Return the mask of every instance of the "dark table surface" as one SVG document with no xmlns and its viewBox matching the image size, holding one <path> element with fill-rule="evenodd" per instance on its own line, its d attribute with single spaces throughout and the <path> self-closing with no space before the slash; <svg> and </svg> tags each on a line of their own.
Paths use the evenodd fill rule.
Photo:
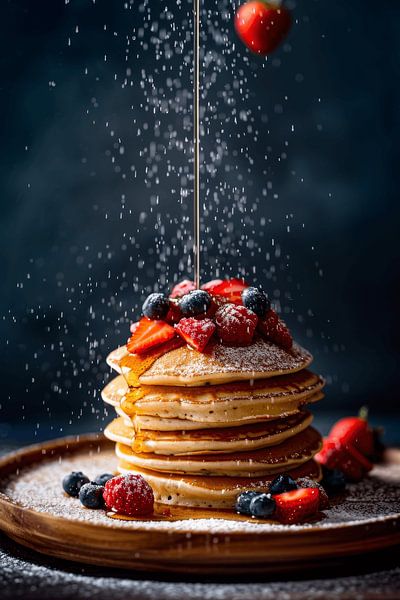
<svg viewBox="0 0 400 600">
<path fill-rule="evenodd" d="M 331 565 L 315 572 L 306 572 L 293 576 L 281 576 L 263 581 L 234 579 L 234 574 L 227 580 L 200 581 L 175 578 L 158 577 L 139 572 L 127 572 L 81 565 L 53 559 L 35 553 L 16 544 L 0 533 L 0 599 L 23 598 L 29 600 L 61 599 L 122 600 L 179 600 L 187 597 L 193 600 L 275 600 L 352 599 L 400 599 L 400 548 L 363 557 L 354 557 L 346 560 L 345 564 Z M 1 452 L 6 452 L 30 442 L 50 438 L 49 432 L 43 431 L 40 439 L 29 439 L 29 429 L 3 427 L 3 439 L 1 443 Z M 392 416 L 379 418 L 376 423 L 383 426 L 386 431 L 386 441 L 391 445 L 400 445 L 400 419 Z M 321 415 L 316 418 L 316 426 L 325 434 L 338 415 Z M 81 434 L 85 427 L 82 423 Z"/>
</svg>

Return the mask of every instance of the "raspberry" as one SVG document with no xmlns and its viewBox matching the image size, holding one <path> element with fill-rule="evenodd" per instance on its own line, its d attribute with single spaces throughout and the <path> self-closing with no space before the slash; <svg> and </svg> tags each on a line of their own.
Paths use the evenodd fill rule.
<svg viewBox="0 0 400 600">
<path fill-rule="evenodd" d="M 251 343 L 257 323 L 258 317 L 251 311 L 242 306 L 231 304 L 226 304 L 217 310 L 215 317 L 215 321 L 217 326 L 217 333 L 222 342 L 229 344 L 242 345 Z"/>
<path fill-rule="evenodd" d="M 154 497 L 152 489 L 145 479 L 141 475 L 131 474 L 114 477 L 106 482 L 103 496 L 107 508 L 123 515 L 135 517 L 148 515 L 153 512 Z"/>
<path fill-rule="evenodd" d="M 264 320 L 260 320 L 258 326 L 261 333 L 269 340 L 286 350 L 291 350 L 293 343 L 293 339 L 288 329 L 282 320 L 280 320 L 277 314 L 274 310 L 270 309 L 267 314 Z"/>
</svg>

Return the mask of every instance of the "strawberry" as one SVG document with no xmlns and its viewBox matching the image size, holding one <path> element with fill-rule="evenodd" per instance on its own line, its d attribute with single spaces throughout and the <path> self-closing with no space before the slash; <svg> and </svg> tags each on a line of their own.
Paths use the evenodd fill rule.
<svg viewBox="0 0 400 600">
<path fill-rule="evenodd" d="M 372 463 L 355 448 L 350 444 L 343 444 L 339 441 L 334 439 L 325 438 L 323 442 L 323 446 L 321 450 L 315 457 L 318 462 L 331 470 L 336 469 L 340 470 L 345 476 L 347 480 L 356 482 L 361 480 L 373 467 Z"/>
<path fill-rule="evenodd" d="M 200 352 L 204 350 L 215 330 L 216 326 L 211 319 L 204 318 L 200 320 L 193 317 L 181 319 L 175 328 L 179 335 L 192 347 Z"/>
<path fill-rule="evenodd" d="M 210 295 L 217 296 L 221 296 L 227 298 L 229 302 L 237 304 L 242 304 L 241 292 L 246 288 L 250 286 L 242 279 L 236 278 L 232 278 L 218 282 L 216 279 L 214 285 L 210 285 L 214 282 L 209 282 L 209 286 L 207 290 Z"/>
<path fill-rule="evenodd" d="M 264 1 L 256 0 L 252 0 L 240 6 L 235 16 L 235 29 L 239 37 L 249 50 L 260 55 L 266 55 L 274 51 L 286 36 L 291 26 L 291 16 L 288 10 L 283 7 L 274 7 L 269 5 Z"/>
<path fill-rule="evenodd" d="M 281 523 L 288 524 L 298 523 L 318 512 L 320 503 L 320 492 L 318 488 L 299 488 L 299 489 L 287 492 L 274 496 L 274 499 L 276 503 L 275 516 Z"/>
<path fill-rule="evenodd" d="M 223 283 L 223 280 L 219 279 L 214 279 L 216 280 L 212 280 L 201 285 L 201 289 L 211 293 L 215 286 L 219 285 L 219 284 Z"/>
<path fill-rule="evenodd" d="M 139 325 L 139 322 L 135 322 L 130 325 L 130 332 L 133 334 L 135 332 Z"/>
<path fill-rule="evenodd" d="M 319 483 L 307 477 L 302 478 L 297 478 L 296 482 L 299 488 L 317 488 L 319 491 L 319 510 L 324 510 L 330 507 L 330 503 L 329 498 L 327 493 L 324 487 Z"/>
<path fill-rule="evenodd" d="M 360 416 L 356 417 L 347 417 L 339 420 L 332 428 L 329 434 L 329 439 L 333 439 L 338 440 L 341 444 L 346 445 L 350 444 L 365 456 L 373 456 L 375 447 L 374 440 L 374 434 L 373 430 L 369 425 L 367 421 L 367 414 L 365 410 L 360 412 Z"/>
<path fill-rule="evenodd" d="M 196 287 L 193 281 L 187 280 L 183 280 L 183 281 L 175 285 L 172 290 L 170 296 L 171 299 L 177 298 L 181 298 L 182 297 L 191 291 L 195 290 L 197 288 Z"/>
<path fill-rule="evenodd" d="M 215 315 L 218 309 L 222 306 L 228 303 L 228 299 L 222 296 L 211 296 L 211 304 L 205 316 L 208 318 L 212 319 Z"/>
<path fill-rule="evenodd" d="M 257 315 L 244 307 L 229 303 L 224 305 L 218 309 L 215 315 L 215 320 L 217 327 L 217 333 L 222 342 L 229 344 L 240 345 L 245 345 L 251 343 L 257 323 L 258 319 Z"/>
<path fill-rule="evenodd" d="M 176 299 L 170 299 L 169 302 L 169 309 L 165 319 L 166 322 L 173 325 L 177 323 L 178 323 L 182 316 L 181 309 L 180 311 L 179 301 Z"/>
<path fill-rule="evenodd" d="M 128 341 L 127 346 L 128 352 L 140 354 L 171 339 L 176 335 L 173 327 L 165 322 L 160 320 L 151 320 L 146 317 L 142 317 L 135 331 Z"/>
<path fill-rule="evenodd" d="M 258 325 L 259 330 L 265 338 L 286 350 L 291 350 L 293 343 L 293 339 L 288 328 L 287 328 L 285 324 L 278 316 L 274 310 L 270 309 L 263 320 L 259 320 Z"/>
</svg>

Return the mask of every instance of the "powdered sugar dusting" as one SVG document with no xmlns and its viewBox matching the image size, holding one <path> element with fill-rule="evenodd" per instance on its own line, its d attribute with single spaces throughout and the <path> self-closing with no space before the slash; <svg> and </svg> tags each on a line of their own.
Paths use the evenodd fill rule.
<svg viewBox="0 0 400 600">
<path fill-rule="evenodd" d="M 316 526 L 311 523 L 300 525 L 283 525 L 251 521 L 247 522 L 222 519 L 187 519 L 173 522 L 165 521 L 121 521 L 109 519 L 103 511 L 90 510 L 82 507 L 77 499 L 68 497 L 62 492 L 61 483 L 63 475 L 73 470 L 83 470 L 91 479 L 101 472 L 108 472 L 115 464 L 115 456 L 112 450 L 107 449 L 98 453 L 76 452 L 63 458 L 50 459 L 27 468 L 3 481 L 0 488 L 3 494 L 13 501 L 30 509 L 71 520 L 88 522 L 109 527 L 148 530 L 158 530 L 223 533 L 246 532 L 263 533 L 280 529 L 288 529 L 299 530 Z M 340 503 L 325 511 L 325 517 L 315 525 L 325 528 L 366 523 L 395 517 L 400 518 L 400 465 L 378 466 L 364 482 L 349 486 L 347 497 Z"/>
<path fill-rule="evenodd" d="M 144 383 L 150 383 L 154 380 L 161 379 L 165 381 L 169 378 L 175 379 L 179 378 L 190 381 L 192 377 L 210 376 L 210 380 L 214 374 L 244 374 L 250 377 L 257 375 L 265 377 L 297 371 L 306 367 L 313 361 L 310 353 L 295 343 L 292 350 L 288 352 L 272 343 L 259 339 L 247 346 L 229 346 L 221 344 L 214 344 L 203 354 L 184 347 L 172 351 L 158 358 L 140 379 Z"/>
</svg>

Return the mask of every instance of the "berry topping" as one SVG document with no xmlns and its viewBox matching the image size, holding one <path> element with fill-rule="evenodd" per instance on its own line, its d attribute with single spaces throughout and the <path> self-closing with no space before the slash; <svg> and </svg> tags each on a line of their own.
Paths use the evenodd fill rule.
<svg viewBox="0 0 400 600">
<path fill-rule="evenodd" d="M 315 457 L 318 462 L 330 469 L 339 469 L 344 475 L 347 480 L 356 482 L 361 480 L 373 467 L 372 463 L 355 448 L 350 444 L 342 444 L 335 439 L 325 438 L 323 442 L 323 446 L 321 450 Z"/>
<path fill-rule="evenodd" d="M 140 321 L 137 328 L 127 343 L 127 349 L 129 353 L 142 353 L 152 348 L 170 340 L 175 336 L 175 330 L 171 325 L 159 320 L 151 320 L 144 316 Z"/>
<path fill-rule="evenodd" d="M 182 314 L 186 317 L 202 315 L 206 313 L 209 308 L 211 304 L 211 298 L 208 292 L 201 290 L 194 290 L 187 294 L 183 297 L 180 303 L 180 307 Z"/>
<path fill-rule="evenodd" d="M 255 314 L 261 318 L 264 318 L 271 305 L 268 296 L 261 290 L 254 287 L 250 287 L 243 290 L 242 295 L 242 301 L 244 306 L 250 310 L 252 310 Z"/>
<path fill-rule="evenodd" d="M 271 516 L 274 514 L 276 507 L 276 503 L 274 499 L 271 494 L 263 493 L 258 494 L 251 500 L 249 508 L 251 516 L 259 518 L 266 518 Z"/>
<path fill-rule="evenodd" d="M 322 485 L 327 490 L 328 494 L 333 494 L 338 493 L 344 490 L 346 486 L 346 481 L 345 476 L 341 470 L 337 469 L 329 469 L 323 466 L 322 470 L 323 474 Z"/>
<path fill-rule="evenodd" d="M 142 309 L 143 315 L 150 319 L 156 320 L 160 319 L 164 319 L 168 312 L 169 308 L 169 302 L 165 295 L 161 293 L 151 293 L 147 298 L 143 304 Z"/>
<path fill-rule="evenodd" d="M 290 475 L 286 474 L 281 474 L 274 478 L 270 485 L 269 490 L 272 495 L 284 493 L 297 489 L 297 485 L 295 481 Z"/>
<path fill-rule="evenodd" d="M 254 313 L 243 306 L 239 306 L 234 304 L 226 304 L 217 310 L 215 316 L 215 320 L 217 327 L 217 333 L 222 342 L 229 344 L 240 345 L 250 344 L 253 338 L 254 332 L 257 324 L 258 318 Z"/>
<path fill-rule="evenodd" d="M 311 516 L 317 513 L 319 509 L 320 499 L 319 497 L 320 493 L 318 488 L 299 488 L 298 489 L 274 496 L 274 499 L 276 503 L 276 517 L 281 523 L 288 524 L 298 523 Z"/>
<path fill-rule="evenodd" d="M 170 324 L 177 324 L 182 317 L 182 314 L 180 308 L 180 304 L 178 300 L 174 299 L 173 299 L 169 301 L 169 310 L 165 318 L 166 321 Z"/>
<path fill-rule="evenodd" d="M 83 485 L 79 492 L 79 499 L 82 504 L 87 508 L 96 509 L 104 508 L 104 497 L 103 499 L 104 486 L 92 482 Z"/>
<path fill-rule="evenodd" d="M 214 318 L 215 315 L 218 309 L 222 306 L 228 303 L 227 299 L 221 296 L 211 296 L 211 303 L 209 308 L 205 316 L 208 318 Z"/>
<path fill-rule="evenodd" d="M 192 347 L 202 353 L 217 327 L 212 320 L 207 318 L 201 320 L 191 317 L 181 319 L 175 328 L 179 335 Z"/>
<path fill-rule="evenodd" d="M 296 480 L 298 487 L 303 488 L 316 488 L 319 490 L 320 496 L 319 510 L 324 510 L 328 508 L 330 504 L 328 496 L 323 486 L 319 483 L 307 477 L 303 477 L 305 478 L 300 478 Z"/>
<path fill-rule="evenodd" d="M 289 11 L 283 7 L 277 7 L 271 6 L 264 1 L 256 0 L 252 0 L 240 6 L 235 17 L 235 27 L 237 34 L 248 49 L 255 53 L 262 55 L 266 55 L 274 51 L 286 36 L 291 26 L 291 17 Z"/>
<path fill-rule="evenodd" d="M 65 492 L 69 495 L 75 497 L 79 497 L 79 492 L 82 486 L 90 481 L 88 477 L 81 472 L 71 472 L 64 477 L 62 481 L 62 485 Z"/>
<path fill-rule="evenodd" d="M 291 350 L 293 343 L 293 339 L 289 331 L 284 322 L 280 320 L 276 312 L 271 309 L 267 312 L 264 320 L 260 320 L 258 326 L 259 330 L 265 338 L 286 350 Z"/>
<path fill-rule="evenodd" d="M 180 298 L 192 291 L 196 289 L 194 282 L 189 280 L 183 280 L 183 281 L 179 283 L 174 286 L 171 292 L 170 297 L 172 299 Z"/>
<path fill-rule="evenodd" d="M 132 474 L 128 474 L 124 476 L 117 476 L 106 482 L 103 496 L 107 508 L 123 515 L 137 517 L 147 515 L 153 513 L 154 497 L 152 489 L 145 479 L 140 475 Z"/>
<path fill-rule="evenodd" d="M 228 299 L 229 302 L 237 304 L 241 304 L 242 300 L 241 295 L 244 289 L 248 287 L 248 285 L 243 279 L 233 278 L 232 279 L 224 280 L 219 283 L 217 283 L 213 286 L 210 284 L 213 282 L 209 282 L 209 287 L 207 291 L 214 296 L 222 296 Z"/>
<path fill-rule="evenodd" d="M 250 515 L 250 504 L 253 499 L 261 493 L 253 490 L 248 490 L 243 492 L 237 497 L 235 507 L 237 513 L 246 515 Z"/>
<path fill-rule="evenodd" d="M 114 477 L 114 475 L 109 473 L 104 473 L 94 477 L 96 478 L 92 481 L 98 485 L 103 486 L 104 486 L 106 482 Z"/>
<path fill-rule="evenodd" d="M 329 434 L 329 439 L 334 439 L 345 445 L 351 444 L 355 448 L 368 457 L 374 455 L 374 435 L 373 430 L 369 425 L 366 419 L 367 417 L 366 410 L 362 410 L 362 416 L 356 417 L 347 417 L 339 420 L 332 428 Z"/>
<path fill-rule="evenodd" d="M 205 283 L 206 284 L 201 285 L 201 289 L 210 292 L 208 293 L 213 293 L 213 289 L 218 285 L 224 282 L 220 279 L 216 279 Z"/>
</svg>

